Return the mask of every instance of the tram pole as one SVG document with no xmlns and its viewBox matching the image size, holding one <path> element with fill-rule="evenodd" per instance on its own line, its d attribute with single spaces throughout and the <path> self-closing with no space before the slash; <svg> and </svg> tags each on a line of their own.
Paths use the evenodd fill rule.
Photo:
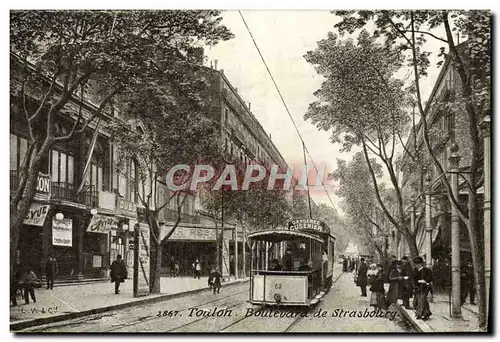
<svg viewBox="0 0 500 342">
<path fill-rule="evenodd" d="M 306 158 L 305 149 L 305 145 L 304 141 L 302 141 L 303 149 L 304 164 L 306 172 L 306 185 L 308 198 L 309 214 L 309 218 L 312 219 L 312 218 L 311 199 L 310 194 L 308 178 L 308 171 Z"/>
<path fill-rule="evenodd" d="M 235 263 L 234 261 L 235 269 L 235 278 L 238 279 L 238 270 L 239 266 L 238 261 L 239 261 L 238 254 L 238 224 L 235 224 L 234 230 L 235 234 L 234 242 L 235 244 Z"/>
</svg>

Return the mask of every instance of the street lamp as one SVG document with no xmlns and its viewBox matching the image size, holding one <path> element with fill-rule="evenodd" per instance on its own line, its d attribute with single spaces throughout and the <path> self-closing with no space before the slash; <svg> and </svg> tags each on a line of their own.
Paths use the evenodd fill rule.
<svg viewBox="0 0 500 342">
<path fill-rule="evenodd" d="M 59 213 L 56 214 L 55 217 L 57 220 L 63 220 L 64 218 L 64 214 L 59 212 Z"/>
<path fill-rule="evenodd" d="M 452 284 L 452 318 L 461 318 L 462 316 L 460 307 L 461 303 L 460 254 L 460 230 L 458 210 L 454 205 L 451 205 L 451 250 L 452 258 L 451 262 Z M 459 146 L 454 142 L 450 147 L 449 170 L 451 181 L 451 185 L 453 196 L 457 201 L 459 200 L 458 183 L 459 163 L 461 158 L 458 154 Z"/>
<path fill-rule="evenodd" d="M 430 173 L 431 172 L 427 172 L 425 178 L 426 183 L 425 200 L 425 229 L 426 233 L 425 242 L 426 264 L 427 268 L 432 268 L 432 233 L 433 229 L 432 225 L 431 200 L 431 195 L 432 191 L 431 186 L 432 177 Z"/>
</svg>

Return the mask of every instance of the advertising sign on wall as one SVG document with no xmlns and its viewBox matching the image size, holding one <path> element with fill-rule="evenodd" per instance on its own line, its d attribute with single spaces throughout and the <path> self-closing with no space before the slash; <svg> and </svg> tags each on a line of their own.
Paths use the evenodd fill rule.
<svg viewBox="0 0 500 342">
<path fill-rule="evenodd" d="M 59 246 L 72 247 L 72 219 L 66 218 L 60 220 L 55 218 L 54 218 L 52 222 L 52 238 L 54 246 Z"/>
<path fill-rule="evenodd" d="M 150 294 L 150 283 L 149 285 L 150 275 L 150 228 L 147 224 L 139 223 L 139 229 L 135 229 L 135 242 L 136 240 L 134 258 L 135 256 L 134 269 L 134 297 L 144 296 Z"/>
<path fill-rule="evenodd" d="M 36 189 L 35 198 L 37 199 L 46 200 L 50 198 L 51 192 L 51 177 L 49 174 L 45 174 L 39 173 L 38 176 L 36 185 Z"/>
<path fill-rule="evenodd" d="M 93 215 L 90 223 L 87 229 L 87 232 L 99 233 L 108 234 L 110 230 L 116 230 L 118 226 L 118 219 L 114 217 L 96 214 L 97 215 Z"/>
<path fill-rule="evenodd" d="M 47 204 L 31 203 L 28 213 L 26 217 L 23 222 L 24 224 L 40 226 L 43 226 L 45 219 L 50 208 L 50 205 Z"/>
</svg>

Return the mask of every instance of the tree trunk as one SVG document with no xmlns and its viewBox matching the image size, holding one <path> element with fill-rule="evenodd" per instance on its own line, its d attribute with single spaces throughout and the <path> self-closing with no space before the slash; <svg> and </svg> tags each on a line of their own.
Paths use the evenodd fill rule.
<svg viewBox="0 0 500 342">
<path fill-rule="evenodd" d="M 408 244 L 410 252 L 410 255 L 411 259 L 412 259 L 418 256 L 418 248 L 416 242 L 416 235 L 412 234 L 406 234 L 408 235 L 404 235 Z"/>
<path fill-rule="evenodd" d="M 156 246 L 155 264 L 154 271 L 154 276 L 152 280 L 151 281 L 152 286 L 151 287 L 151 293 L 155 293 L 156 294 L 160 293 L 161 288 L 160 284 L 161 280 L 160 272 L 161 274 L 161 263 L 162 253 L 161 249 L 162 245 L 161 240 Z"/>
<path fill-rule="evenodd" d="M 478 197 L 475 191 L 469 191 L 469 197 L 468 201 L 469 211 L 469 224 L 467 225 L 471 247 L 471 251 L 474 268 L 474 274 L 477 292 L 478 308 L 478 325 L 480 329 L 487 329 L 487 320 L 488 322 L 486 307 L 486 293 L 484 269 L 484 253 L 481 235 L 478 231 L 480 222 L 478 218 L 478 202 L 477 204 Z M 471 180 L 475 180 L 475 174 L 474 171 L 471 175 Z"/>
<path fill-rule="evenodd" d="M 10 204 L 10 264 L 11 276 L 13 276 L 13 271 L 15 267 L 16 259 L 16 253 L 18 245 L 19 235 L 22 224 L 28 213 L 31 204 L 34 198 L 36 190 L 38 175 L 41 168 L 44 156 L 48 151 L 48 144 L 45 144 L 37 154 L 30 166 L 22 196 L 17 204 L 12 202 Z"/>
</svg>

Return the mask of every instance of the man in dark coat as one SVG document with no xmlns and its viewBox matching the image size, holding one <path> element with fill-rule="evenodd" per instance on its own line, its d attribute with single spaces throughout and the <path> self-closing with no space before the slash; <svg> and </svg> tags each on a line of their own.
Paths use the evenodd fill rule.
<svg viewBox="0 0 500 342">
<path fill-rule="evenodd" d="M 426 320 L 432 313 L 429 304 L 427 300 L 427 296 L 430 291 L 432 280 L 432 272 L 429 268 L 425 267 L 424 261 L 422 257 L 417 257 L 414 259 L 415 269 L 413 276 L 413 281 L 417 302 L 416 313 L 416 318 Z"/>
<path fill-rule="evenodd" d="M 47 289 L 53 289 L 55 275 L 58 273 L 58 269 L 57 262 L 55 258 L 53 258 L 52 254 L 49 254 L 49 257 L 47 261 L 45 266 L 45 270 L 47 281 Z"/>
<path fill-rule="evenodd" d="M 474 278 L 474 270 L 471 261 L 468 261 L 466 265 L 462 266 L 461 275 L 461 306 L 465 303 L 468 295 L 470 295 L 470 304 L 475 305 L 475 300 L 476 290 Z"/>
<path fill-rule="evenodd" d="M 120 283 L 124 282 L 124 281 L 128 276 L 126 267 L 121 255 L 117 255 L 117 257 L 115 261 L 111 264 L 111 272 L 110 276 L 111 278 L 111 282 L 115 282 L 115 294 L 119 294 L 119 289 Z"/>
<path fill-rule="evenodd" d="M 287 249 L 282 259 L 282 263 L 281 261 L 283 271 L 292 271 L 293 269 L 293 264 L 292 255 L 291 257 L 292 252 L 291 249 Z"/>
<path fill-rule="evenodd" d="M 407 256 L 402 257 L 402 265 L 403 287 L 401 291 L 400 296 L 403 301 L 403 305 L 406 309 L 410 309 L 409 299 L 412 297 L 413 291 L 413 281 L 412 277 L 413 271 L 410 263 Z"/>
<path fill-rule="evenodd" d="M 343 272 L 347 272 L 348 265 L 348 261 L 347 257 L 344 257 L 343 260 L 342 265 L 343 263 Z"/>
<path fill-rule="evenodd" d="M 361 257 L 360 262 L 358 269 L 357 278 L 357 284 L 361 289 L 361 296 L 363 297 L 367 297 L 366 287 L 367 285 L 367 274 L 368 268 L 363 257 L 362 259 Z"/>
</svg>

